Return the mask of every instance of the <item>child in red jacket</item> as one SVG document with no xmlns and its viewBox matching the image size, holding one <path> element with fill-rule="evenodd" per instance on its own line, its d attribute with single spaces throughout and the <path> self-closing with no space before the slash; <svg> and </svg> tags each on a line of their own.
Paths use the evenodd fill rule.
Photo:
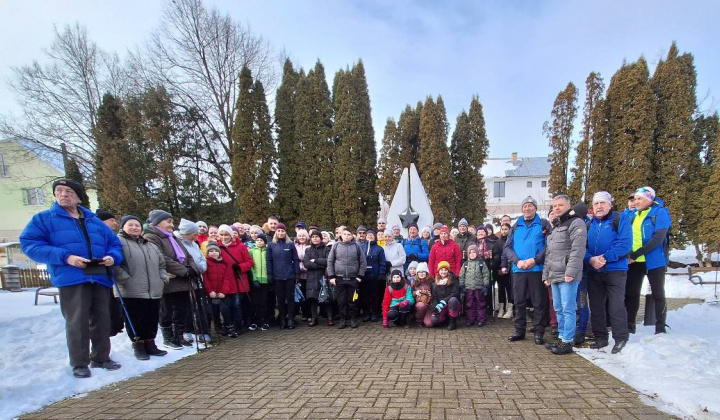
<svg viewBox="0 0 720 420">
<path fill-rule="evenodd" d="M 204 274 L 204 284 L 209 297 L 212 303 L 213 319 L 216 331 L 218 330 L 221 335 L 233 338 L 238 337 L 238 331 L 235 326 L 239 315 L 238 306 L 238 286 L 231 263 L 222 258 L 221 248 L 216 243 L 212 242 L 207 245 L 207 270 Z M 220 320 L 220 314 L 222 314 L 222 323 Z"/>
<path fill-rule="evenodd" d="M 393 270 L 391 274 L 391 279 L 388 287 L 386 287 L 382 306 L 383 312 L 383 327 L 388 329 L 390 320 L 399 326 L 403 326 L 407 325 L 408 316 L 415 302 L 413 295 L 411 286 L 404 281 L 401 271 L 397 270 Z"/>
</svg>

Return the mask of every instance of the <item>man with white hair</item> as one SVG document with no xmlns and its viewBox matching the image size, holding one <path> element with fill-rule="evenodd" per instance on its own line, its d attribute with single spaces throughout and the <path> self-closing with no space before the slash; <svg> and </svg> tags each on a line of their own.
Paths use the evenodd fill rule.
<svg viewBox="0 0 720 420">
<path fill-rule="evenodd" d="M 593 209 L 594 215 L 588 226 L 588 245 L 584 261 L 590 266 L 588 274 L 588 292 L 591 309 L 591 324 L 596 342 L 590 348 L 600 349 L 608 345 L 608 332 L 606 323 L 609 315 L 615 345 L 612 350 L 613 354 L 619 353 L 628 341 L 627 315 L 624 304 L 628 262 L 627 256 L 630 251 L 632 242 L 632 229 L 628 216 L 612 209 L 612 197 L 608 192 L 600 191 L 593 196 Z"/>
<path fill-rule="evenodd" d="M 635 333 L 636 327 L 636 318 L 639 307 L 639 302 L 643 279 L 647 275 L 649 281 L 654 302 L 656 319 L 655 334 L 666 333 L 666 304 L 664 288 L 666 266 L 668 262 L 668 234 L 672 223 L 670 215 L 662 200 L 657 198 L 654 189 L 647 186 L 636 189 L 634 196 L 635 212 L 631 215 L 632 233 L 632 247 L 629 257 L 630 265 L 628 271 L 625 298 L 628 326 L 631 333 Z"/>
</svg>

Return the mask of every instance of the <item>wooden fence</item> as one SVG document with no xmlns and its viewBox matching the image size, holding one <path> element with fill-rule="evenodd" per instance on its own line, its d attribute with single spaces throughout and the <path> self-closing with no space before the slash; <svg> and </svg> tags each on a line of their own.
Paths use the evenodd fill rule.
<svg viewBox="0 0 720 420">
<path fill-rule="evenodd" d="M 37 269 L 20 269 L 21 288 L 25 288 L 46 287 L 51 286 L 50 278 L 47 270 Z M 2 285 L 2 289 L 7 289 L 5 273 L 0 269 L 0 280 Z"/>
</svg>

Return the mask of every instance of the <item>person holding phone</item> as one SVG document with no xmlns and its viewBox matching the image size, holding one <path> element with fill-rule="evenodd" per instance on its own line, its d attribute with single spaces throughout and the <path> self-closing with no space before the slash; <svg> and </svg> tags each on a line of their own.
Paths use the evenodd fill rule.
<svg viewBox="0 0 720 420">
<path fill-rule="evenodd" d="M 123 263 L 122 246 L 117 236 L 92 212 L 80 205 L 85 193 L 84 187 L 78 182 L 68 179 L 59 179 L 52 184 L 55 201 L 50 209 L 40 212 L 33 217 L 19 237 L 23 252 L 33 260 L 47 265 L 52 284 L 59 289 L 61 311 L 66 322 L 66 335 L 70 364 L 73 369 L 73 375 L 78 378 L 87 378 L 91 376 L 89 366 L 112 370 L 120 369 L 120 365 L 110 359 L 110 320 L 109 305 L 113 281 L 108 275 L 108 268 Z"/>
</svg>

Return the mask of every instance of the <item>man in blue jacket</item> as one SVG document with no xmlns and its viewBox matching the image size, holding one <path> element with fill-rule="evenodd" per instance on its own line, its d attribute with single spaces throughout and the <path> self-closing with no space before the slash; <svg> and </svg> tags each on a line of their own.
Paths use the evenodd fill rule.
<svg viewBox="0 0 720 420">
<path fill-rule="evenodd" d="M 632 232 L 632 249 L 629 256 L 629 265 L 625 298 L 628 326 L 631 333 L 635 333 L 636 317 L 639 307 L 639 302 L 643 279 L 647 275 L 650 286 L 655 307 L 656 321 L 655 334 L 666 333 L 666 304 L 664 287 L 666 267 L 668 263 L 668 233 L 671 227 L 671 217 L 662 200 L 656 198 L 654 189 L 646 186 L 635 191 L 635 205 L 636 209 L 631 218 Z"/>
<path fill-rule="evenodd" d="M 403 272 L 406 272 L 409 265 L 412 261 L 423 262 L 428 262 L 429 256 L 429 249 L 427 244 L 419 235 L 418 225 L 416 223 L 412 223 L 408 229 L 408 238 L 403 239 L 402 243 L 406 256 L 406 260 Z"/>
<path fill-rule="evenodd" d="M 533 321 L 535 343 L 539 345 L 545 343 L 543 338 L 545 329 L 549 322 L 549 314 L 548 310 L 549 300 L 548 288 L 542 282 L 543 263 L 545 258 L 546 236 L 553 229 L 548 221 L 537 216 L 537 202 L 529 195 L 522 203 L 522 209 L 523 217 L 517 221 L 511 230 L 503 250 L 504 255 L 512 266 L 512 278 L 515 315 L 514 324 L 516 333 L 509 338 L 511 342 L 524 340 L 527 321 L 526 315 L 528 297 L 533 304 Z"/>
<path fill-rule="evenodd" d="M 629 336 L 627 325 L 627 316 L 624 303 L 628 261 L 627 256 L 631 249 L 632 237 L 631 225 L 628 216 L 612 209 L 612 197 L 608 192 L 600 191 L 593 196 L 593 204 L 594 216 L 589 224 L 587 249 L 584 262 L 589 265 L 588 280 L 588 290 L 591 314 L 591 324 L 596 341 L 590 348 L 600 349 L 608 345 L 607 319 L 609 315 L 615 345 L 612 350 L 613 354 L 619 353 L 627 343 Z"/>
<path fill-rule="evenodd" d="M 70 362 L 75 377 L 86 378 L 91 376 L 88 366 L 114 370 L 121 366 L 109 358 L 111 348 L 109 303 L 112 285 L 106 268 L 123 263 L 122 248 L 118 238 L 95 214 L 79 205 L 86 192 L 80 183 L 66 179 L 61 179 L 53 182 L 53 193 L 56 200 L 51 208 L 35 215 L 20 236 L 20 242 L 24 253 L 34 260 L 47 265 L 52 284 L 59 289 L 61 311 L 66 322 L 66 335 Z"/>
</svg>

